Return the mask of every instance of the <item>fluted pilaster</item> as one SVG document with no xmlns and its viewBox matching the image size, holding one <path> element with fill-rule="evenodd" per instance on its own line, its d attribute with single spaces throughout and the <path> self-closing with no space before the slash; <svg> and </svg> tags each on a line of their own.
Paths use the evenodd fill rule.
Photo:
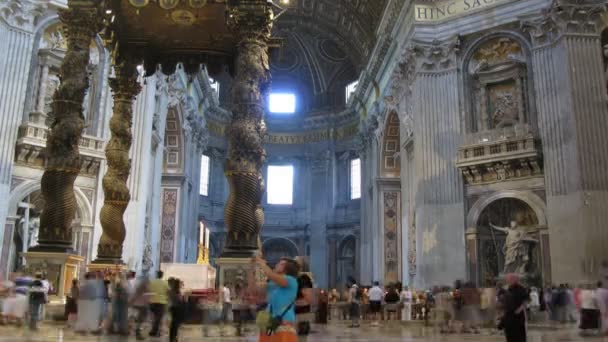
<svg viewBox="0 0 608 342">
<path fill-rule="evenodd" d="M 101 210 L 100 217 L 103 232 L 99 243 L 96 263 L 108 264 L 121 263 L 123 244 L 126 234 L 123 215 L 130 201 L 130 195 L 127 183 L 131 168 L 131 161 L 129 157 L 129 152 L 132 143 L 133 101 L 142 88 L 138 80 L 137 61 L 129 56 L 120 57 L 115 66 L 116 77 L 109 82 L 113 93 L 114 102 L 113 115 L 110 121 L 111 138 L 106 148 L 106 156 L 108 164 L 108 169 L 103 179 L 104 205 Z"/>
<path fill-rule="evenodd" d="M 45 203 L 40 222 L 39 245 L 32 250 L 67 251 L 72 250 L 72 223 L 75 213 L 76 201 L 73 189 L 74 182 L 79 172 L 81 161 L 78 147 L 84 127 L 83 108 L 82 104 L 88 84 L 88 78 L 86 67 L 89 61 L 89 48 L 91 40 L 102 29 L 104 13 L 99 3 L 91 1 L 70 1 L 68 9 L 60 11 L 60 18 L 64 26 L 68 47 L 60 70 L 62 82 L 53 97 L 52 112 L 52 121 L 49 127 L 46 150 L 46 166 L 41 182 L 41 190 Z"/>
<path fill-rule="evenodd" d="M 459 43 L 457 38 L 445 42 L 425 43 L 417 43 L 412 46 L 411 50 L 415 57 L 410 63 L 416 63 L 416 68 L 411 100 L 413 104 L 412 108 L 414 149 L 414 180 L 411 186 L 416 183 L 414 212 L 416 233 L 416 271 L 414 282 L 416 286 L 427 286 L 433 284 L 448 283 L 466 274 L 464 246 L 464 230 L 459 228 L 464 220 L 463 191 L 462 177 L 454 164 L 461 136 L 460 125 L 459 97 L 458 90 L 459 86 L 456 59 Z"/>
<path fill-rule="evenodd" d="M 608 148 L 608 108 L 605 101 L 605 80 L 603 76 L 603 57 L 598 26 L 600 15 L 606 11 L 606 5 L 590 1 L 561 1 L 558 6 L 552 6 L 538 19 L 522 24 L 529 33 L 534 44 L 533 61 L 540 134 L 542 138 L 547 197 L 547 213 L 550 239 L 553 282 L 562 282 L 574 279 L 594 279 L 600 270 L 602 262 L 608 262 L 608 253 L 605 247 L 608 242 L 608 231 L 604 228 L 608 218 L 608 156 L 606 152 Z M 569 253 L 560 253 L 567 247 Z"/>
</svg>

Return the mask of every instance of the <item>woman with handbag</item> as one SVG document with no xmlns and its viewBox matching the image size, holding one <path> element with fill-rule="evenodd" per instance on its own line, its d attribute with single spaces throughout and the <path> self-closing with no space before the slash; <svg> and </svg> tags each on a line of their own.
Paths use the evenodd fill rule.
<svg viewBox="0 0 608 342">
<path fill-rule="evenodd" d="M 299 266 L 297 262 L 291 259 L 283 258 L 278 262 L 273 271 L 259 255 L 252 259 L 254 263 L 258 265 L 261 271 L 269 280 L 265 286 L 267 298 L 267 307 L 265 311 L 259 312 L 256 320 L 261 329 L 259 337 L 259 342 L 294 342 L 298 341 L 294 308 L 295 303 L 298 291 L 298 284 L 297 279 L 299 272 Z M 265 325 L 266 329 L 262 329 Z"/>
</svg>

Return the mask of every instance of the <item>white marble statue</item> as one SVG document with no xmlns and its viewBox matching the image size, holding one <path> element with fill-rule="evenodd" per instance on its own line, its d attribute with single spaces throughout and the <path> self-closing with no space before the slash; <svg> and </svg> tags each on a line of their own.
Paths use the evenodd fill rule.
<svg viewBox="0 0 608 342">
<path fill-rule="evenodd" d="M 28 225 L 29 232 L 29 236 L 28 247 L 30 248 L 36 246 L 38 243 L 39 230 L 40 222 L 40 217 L 32 217 L 34 218 L 30 218 Z"/>
<path fill-rule="evenodd" d="M 505 274 L 512 273 L 524 274 L 529 263 L 530 248 L 534 244 L 538 242 L 538 241 L 528 236 L 526 232 L 522 228 L 516 221 L 511 221 L 510 227 L 499 227 L 490 223 L 490 226 L 494 229 L 502 232 L 507 235 L 503 251 L 505 256 L 505 261 L 503 273 Z"/>
</svg>

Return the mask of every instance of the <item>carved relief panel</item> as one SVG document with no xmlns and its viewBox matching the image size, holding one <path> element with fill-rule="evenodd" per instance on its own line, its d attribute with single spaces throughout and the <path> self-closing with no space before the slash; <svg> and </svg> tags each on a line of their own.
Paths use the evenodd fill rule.
<svg viewBox="0 0 608 342">
<path fill-rule="evenodd" d="M 470 84 L 469 84 L 472 102 L 471 107 L 472 112 L 470 126 L 472 131 L 482 131 L 513 127 L 519 124 L 525 124 L 529 122 L 528 111 L 528 71 L 525 57 L 521 45 L 513 39 L 505 37 L 500 37 L 484 43 L 476 49 L 468 65 L 468 69 Z"/>
<path fill-rule="evenodd" d="M 384 262 L 385 266 L 384 273 L 384 283 L 386 284 L 395 282 L 400 280 L 399 274 L 400 262 L 400 247 L 399 243 L 400 235 L 400 222 L 401 212 L 400 208 L 401 196 L 400 192 L 394 191 L 388 191 L 383 194 L 383 218 L 384 252 Z"/>
</svg>

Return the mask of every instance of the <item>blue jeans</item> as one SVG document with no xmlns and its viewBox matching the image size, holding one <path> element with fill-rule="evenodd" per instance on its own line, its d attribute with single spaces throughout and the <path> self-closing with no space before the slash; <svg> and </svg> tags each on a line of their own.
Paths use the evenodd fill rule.
<svg viewBox="0 0 608 342">
<path fill-rule="evenodd" d="M 112 304 L 112 325 L 111 330 L 116 331 L 123 334 L 128 332 L 128 321 L 127 317 L 128 313 L 128 306 L 126 302 L 122 300 L 114 300 Z"/>
</svg>

